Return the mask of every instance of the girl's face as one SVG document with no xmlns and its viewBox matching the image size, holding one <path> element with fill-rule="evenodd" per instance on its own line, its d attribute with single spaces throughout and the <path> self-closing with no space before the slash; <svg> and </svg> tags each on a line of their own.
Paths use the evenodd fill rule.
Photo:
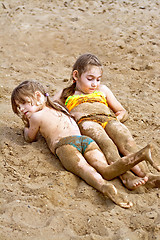
<svg viewBox="0 0 160 240">
<path fill-rule="evenodd" d="M 102 75 L 102 71 L 101 67 L 97 66 L 90 66 L 86 72 L 82 73 L 82 75 L 77 77 L 77 80 L 74 76 L 74 78 L 76 81 L 76 88 L 80 91 L 87 94 L 92 93 L 99 88 L 100 83 Z"/>
<path fill-rule="evenodd" d="M 37 101 L 35 101 L 35 100 L 28 97 L 26 97 L 25 96 L 24 101 L 20 102 L 16 100 L 15 102 L 16 102 L 17 107 L 18 111 L 20 114 L 21 115 L 25 118 L 29 120 L 33 113 L 37 112 L 37 110 L 38 112 L 40 107 L 41 106 L 37 105 Z"/>
</svg>

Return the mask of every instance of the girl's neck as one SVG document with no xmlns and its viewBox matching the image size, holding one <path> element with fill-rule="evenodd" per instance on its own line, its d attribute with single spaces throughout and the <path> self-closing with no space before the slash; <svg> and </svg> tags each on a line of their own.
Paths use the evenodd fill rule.
<svg viewBox="0 0 160 240">
<path fill-rule="evenodd" d="M 74 94 L 78 95 L 79 94 L 86 94 L 80 90 L 76 88 Z"/>
<path fill-rule="evenodd" d="M 74 94 L 77 95 L 81 95 L 81 94 L 85 95 L 92 94 L 90 93 L 85 93 L 80 90 L 77 88 L 75 88 L 75 90 Z M 96 89 L 93 93 L 92 91 L 93 94 L 96 90 L 97 91 Z"/>
</svg>

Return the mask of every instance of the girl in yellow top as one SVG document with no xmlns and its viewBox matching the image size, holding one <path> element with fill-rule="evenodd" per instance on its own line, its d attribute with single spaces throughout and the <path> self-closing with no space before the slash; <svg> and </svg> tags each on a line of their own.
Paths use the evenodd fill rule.
<svg viewBox="0 0 160 240">
<path fill-rule="evenodd" d="M 140 151 L 123 158 L 109 166 L 108 165 L 103 154 L 94 140 L 86 136 L 82 136 L 78 127 L 78 126 L 67 110 L 62 106 L 56 102 L 51 101 L 50 97 L 41 84 L 35 81 L 24 81 L 13 90 L 11 97 L 12 109 L 24 122 L 24 137 L 27 142 L 34 142 L 36 139 L 39 132 L 45 139 L 51 152 L 57 156 L 58 156 L 61 162 L 66 169 L 79 176 L 89 184 L 107 196 L 118 205 L 124 208 L 128 208 L 132 206 L 132 202 L 129 202 L 125 196 L 119 192 L 111 182 L 105 180 L 110 180 L 119 175 L 119 173 L 125 172 L 136 164 L 146 159 L 156 168 L 160 170 L 160 166 L 155 165 L 151 157 L 150 144 Z"/>
<path fill-rule="evenodd" d="M 137 152 L 138 148 L 128 128 L 122 123 L 126 120 L 128 116 L 127 112 L 106 85 L 102 85 L 101 82 L 103 71 L 102 65 L 96 56 L 91 54 L 83 54 L 78 58 L 73 67 L 72 72 L 72 77 L 73 83 L 72 85 L 57 93 L 54 98 L 67 106 L 71 113 L 74 117 L 78 124 L 82 134 L 89 136 L 96 141 L 106 157 L 108 164 L 111 164 L 119 159 L 120 155 L 125 156 Z M 141 163 L 132 168 L 132 172 L 127 172 L 120 177 L 124 185 L 129 189 L 133 189 L 146 183 L 147 182 L 154 182 L 155 187 L 160 186 L 160 176 L 149 173 L 147 166 Z M 113 113 L 112 115 L 110 109 L 111 109 Z"/>
</svg>

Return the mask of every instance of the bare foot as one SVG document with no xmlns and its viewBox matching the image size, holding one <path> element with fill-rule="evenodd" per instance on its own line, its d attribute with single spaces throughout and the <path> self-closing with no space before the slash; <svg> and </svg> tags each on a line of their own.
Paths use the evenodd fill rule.
<svg viewBox="0 0 160 240">
<path fill-rule="evenodd" d="M 153 162 L 151 155 L 151 146 L 149 143 L 148 145 L 139 151 L 135 153 L 133 153 L 121 158 L 105 168 L 99 170 L 101 171 L 104 178 L 104 179 L 109 180 L 111 180 L 116 177 L 126 173 L 127 171 L 131 169 L 135 171 L 137 173 L 138 177 L 144 178 L 146 174 L 144 172 L 143 174 L 143 169 L 140 168 L 140 164 L 139 166 L 135 166 L 139 163 L 143 161 L 148 161 L 153 167 L 159 171 L 160 171 L 160 166 Z"/>
<path fill-rule="evenodd" d="M 154 147 L 150 144 L 149 144 L 145 147 L 144 147 L 142 151 L 143 151 L 142 154 L 143 155 L 145 160 L 149 162 L 157 171 L 160 171 L 160 166 L 157 165 L 153 160 L 151 155 L 151 151 L 153 148 Z"/>
<path fill-rule="evenodd" d="M 128 201 L 127 197 L 122 194 L 123 193 L 118 192 L 118 191 L 114 185 L 109 183 L 108 183 L 104 185 L 103 185 L 102 189 L 102 193 L 106 196 L 107 196 L 114 202 L 118 205 L 123 208 L 129 208 L 133 206 L 133 203 Z"/>
<path fill-rule="evenodd" d="M 146 187 L 151 188 L 160 188 L 160 175 L 157 175 L 150 173 L 147 174 L 148 180 L 148 181 L 146 185 Z"/>
<path fill-rule="evenodd" d="M 120 177 L 122 181 L 122 182 L 125 186 L 127 189 L 132 190 L 133 190 L 145 184 L 146 184 L 147 180 L 148 182 L 148 178 L 147 176 L 143 177 L 143 178 L 132 175 L 130 175 L 129 178 L 125 178 L 122 176 Z"/>
</svg>

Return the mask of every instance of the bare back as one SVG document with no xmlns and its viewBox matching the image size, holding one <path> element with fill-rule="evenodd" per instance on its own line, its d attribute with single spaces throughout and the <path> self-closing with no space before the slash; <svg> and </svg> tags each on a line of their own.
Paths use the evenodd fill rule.
<svg viewBox="0 0 160 240">
<path fill-rule="evenodd" d="M 41 110 L 33 114 L 33 117 L 37 119 L 37 121 L 39 124 L 39 130 L 41 134 L 45 139 L 51 151 L 54 153 L 55 146 L 58 141 L 62 138 L 73 135 L 81 135 L 78 127 L 75 121 L 71 118 L 67 116 L 63 113 L 56 110 L 48 107 L 45 107 Z"/>
</svg>

